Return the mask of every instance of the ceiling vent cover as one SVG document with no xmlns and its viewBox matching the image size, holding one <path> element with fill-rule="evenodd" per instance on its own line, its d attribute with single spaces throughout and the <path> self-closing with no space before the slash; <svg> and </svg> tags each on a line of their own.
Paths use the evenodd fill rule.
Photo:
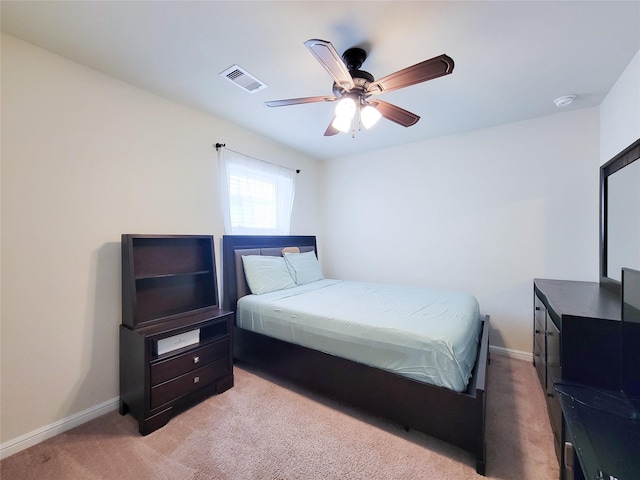
<svg viewBox="0 0 640 480">
<path fill-rule="evenodd" d="M 238 65 L 234 65 L 219 74 L 224 77 L 245 91 L 253 94 L 267 87 L 267 85 L 256 78 Z"/>
</svg>

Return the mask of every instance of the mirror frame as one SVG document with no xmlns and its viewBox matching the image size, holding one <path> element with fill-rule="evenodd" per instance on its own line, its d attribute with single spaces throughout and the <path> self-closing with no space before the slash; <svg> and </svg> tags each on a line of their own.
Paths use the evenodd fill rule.
<svg viewBox="0 0 640 480">
<path fill-rule="evenodd" d="M 640 138 L 632 144 L 600 167 L 600 284 L 606 288 L 619 294 L 621 289 L 620 282 L 607 276 L 607 229 L 608 223 L 607 212 L 608 200 L 607 202 L 608 190 L 608 185 L 607 178 L 614 173 L 634 162 L 640 158 Z"/>
</svg>

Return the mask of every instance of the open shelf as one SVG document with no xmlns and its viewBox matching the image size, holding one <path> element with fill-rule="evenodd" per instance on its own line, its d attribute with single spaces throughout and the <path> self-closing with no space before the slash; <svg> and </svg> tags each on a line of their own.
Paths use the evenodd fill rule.
<svg viewBox="0 0 640 480">
<path fill-rule="evenodd" d="M 123 324 L 131 328 L 135 328 L 151 323 L 162 321 L 169 317 L 205 308 L 218 306 L 218 296 L 212 236 L 165 236 L 143 235 L 123 235 L 122 244 L 123 290 Z"/>
<path fill-rule="evenodd" d="M 225 320 L 207 324 L 200 329 L 200 339 L 198 343 L 193 344 L 161 354 L 157 354 L 157 338 L 154 342 L 152 356 L 152 360 L 157 361 L 165 360 L 182 354 L 186 352 L 213 344 L 229 337 L 230 333 L 229 329 L 231 325 Z"/>
</svg>

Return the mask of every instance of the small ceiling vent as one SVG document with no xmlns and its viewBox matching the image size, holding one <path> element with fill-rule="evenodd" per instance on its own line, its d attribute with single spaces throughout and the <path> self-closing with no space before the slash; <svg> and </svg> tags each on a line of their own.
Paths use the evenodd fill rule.
<svg viewBox="0 0 640 480">
<path fill-rule="evenodd" d="M 236 85 L 251 94 L 253 94 L 267 87 L 268 86 L 242 68 L 238 65 L 234 65 L 219 74 Z"/>
</svg>

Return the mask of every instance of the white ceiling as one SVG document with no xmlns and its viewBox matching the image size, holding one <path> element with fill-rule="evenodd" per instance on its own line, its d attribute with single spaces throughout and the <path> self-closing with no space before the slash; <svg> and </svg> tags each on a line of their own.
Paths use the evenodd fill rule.
<svg viewBox="0 0 640 480">
<path fill-rule="evenodd" d="M 407 1 L 255 1 L 106 1 L 1 1 L 2 31 L 165 97 L 198 109 L 318 158 L 332 158 L 560 112 L 552 99 L 565 94 L 577 94 L 577 100 L 565 110 L 595 106 L 601 102 L 640 47 L 640 1 Z M 352 46 L 363 46 L 369 55 L 362 68 L 378 78 L 445 52 L 456 61 L 453 74 L 386 94 L 380 97 L 422 117 L 415 126 L 405 128 L 383 119 L 370 130 L 324 138 L 323 134 L 333 115 L 334 102 L 271 108 L 262 105 L 267 100 L 332 94 L 332 80 L 302 43 L 311 37 L 329 40 L 340 53 Z M 236 63 L 269 86 L 251 96 L 218 74 Z M 212 133 L 212 142 L 226 141 Z"/>
</svg>

